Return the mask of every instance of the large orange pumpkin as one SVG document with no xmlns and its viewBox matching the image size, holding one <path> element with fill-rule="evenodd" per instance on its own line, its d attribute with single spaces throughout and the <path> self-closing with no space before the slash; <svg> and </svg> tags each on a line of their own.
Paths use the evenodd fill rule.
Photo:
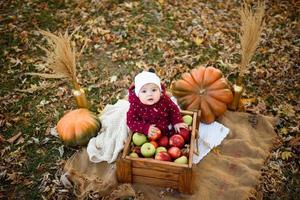
<svg viewBox="0 0 300 200">
<path fill-rule="evenodd" d="M 100 128 L 100 122 L 97 116 L 92 112 L 86 109 L 82 108 L 81 108 L 69 112 L 62 117 L 57 124 L 56 128 L 60 138 L 65 144 L 72 146 L 79 145 L 86 145 L 90 138 L 96 135 Z"/>
<path fill-rule="evenodd" d="M 214 121 L 216 117 L 222 115 L 227 109 L 227 104 L 232 103 L 233 95 L 230 89 L 226 80 L 223 76 L 221 71 L 213 67 L 201 67 L 191 70 L 190 73 L 186 73 L 182 74 L 182 78 L 173 83 L 171 89 L 173 96 L 175 96 L 179 104 L 182 109 L 191 110 L 201 110 L 201 121 L 205 123 L 210 123 Z"/>
</svg>

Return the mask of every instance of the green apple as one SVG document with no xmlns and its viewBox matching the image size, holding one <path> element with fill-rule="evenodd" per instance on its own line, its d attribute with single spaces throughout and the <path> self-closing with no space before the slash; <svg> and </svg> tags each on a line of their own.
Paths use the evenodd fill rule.
<svg viewBox="0 0 300 200">
<path fill-rule="evenodd" d="M 192 119 L 193 120 L 192 116 L 188 115 L 184 115 L 183 118 L 184 123 L 186 123 L 189 127 L 192 123 Z"/>
<path fill-rule="evenodd" d="M 141 148 L 141 153 L 144 157 L 148 158 L 153 156 L 154 155 L 156 150 L 153 144 L 152 144 L 148 142 L 147 142 L 143 144 Z"/>
<path fill-rule="evenodd" d="M 136 132 L 136 133 L 133 134 L 132 140 L 135 145 L 140 146 L 144 144 L 147 140 L 147 138 L 144 134 Z"/>
<path fill-rule="evenodd" d="M 138 158 L 139 157 L 137 153 L 136 152 L 132 152 L 128 155 L 133 158 Z"/>
<path fill-rule="evenodd" d="M 165 147 L 161 146 L 159 147 L 157 147 L 156 150 L 155 154 L 159 153 L 160 152 L 167 152 L 167 149 Z"/>
<path fill-rule="evenodd" d="M 182 164 L 187 164 L 188 162 L 188 160 L 186 156 L 182 156 L 174 160 L 175 163 Z"/>
</svg>

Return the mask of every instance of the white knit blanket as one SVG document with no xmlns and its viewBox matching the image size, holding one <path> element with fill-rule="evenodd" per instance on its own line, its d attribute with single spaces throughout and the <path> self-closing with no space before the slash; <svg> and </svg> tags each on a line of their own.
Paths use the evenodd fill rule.
<svg viewBox="0 0 300 200">
<path fill-rule="evenodd" d="M 115 105 L 107 105 L 104 109 L 100 117 L 102 127 L 97 136 L 90 139 L 87 147 L 87 151 L 90 161 L 96 163 L 104 161 L 111 163 L 116 160 L 119 153 L 124 147 L 124 143 L 128 135 L 129 130 L 126 123 L 126 114 L 128 110 L 130 105 L 128 101 L 123 99 L 118 101 Z"/>
</svg>

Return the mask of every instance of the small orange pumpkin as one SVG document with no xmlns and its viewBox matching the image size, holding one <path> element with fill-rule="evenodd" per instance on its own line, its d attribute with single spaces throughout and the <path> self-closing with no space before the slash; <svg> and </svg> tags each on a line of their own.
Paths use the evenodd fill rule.
<svg viewBox="0 0 300 200">
<path fill-rule="evenodd" d="M 62 117 L 57 124 L 56 128 L 60 138 L 65 144 L 72 146 L 81 145 L 86 145 L 90 138 L 96 135 L 99 130 L 101 126 L 100 122 L 97 116 L 92 112 L 87 109 L 81 108 L 69 112 Z"/>
<path fill-rule="evenodd" d="M 182 109 L 191 110 L 201 110 L 201 122 L 210 123 L 214 121 L 216 117 L 222 115 L 227 109 L 227 104 L 232 103 L 233 95 L 228 85 L 227 80 L 223 76 L 221 71 L 213 67 L 204 67 L 202 66 L 196 69 L 192 69 L 190 73 L 186 73 L 182 74 L 182 78 L 173 83 L 171 90 L 173 95 L 177 100 L 179 104 Z"/>
</svg>

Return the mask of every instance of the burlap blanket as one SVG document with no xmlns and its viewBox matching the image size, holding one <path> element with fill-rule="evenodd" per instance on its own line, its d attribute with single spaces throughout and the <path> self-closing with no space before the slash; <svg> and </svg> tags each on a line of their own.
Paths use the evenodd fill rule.
<svg viewBox="0 0 300 200">
<path fill-rule="evenodd" d="M 216 150 L 211 152 L 198 164 L 194 166 L 195 177 L 194 190 L 194 195 L 185 195 L 173 190 L 141 184 L 118 184 L 116 179 L 115 170 L 115 164 L 108 164 L 104 162 L 96 164 L 90 162 L 85 150 L 79 152 L 69 159 L 65 167 L 66 175 L 73 184 L 74 190 L 79 197 L 83 198 L 93 191 L 105 199 L 116 199 L 128 196 L 133 196 L 137 199 L 201 199 L 205 200 L 216 199 L 221 200 L 236 199 L 238 200 L 250 198 L 253 190 L 259 182 L 260 170 L 269 154 L 271 148 L 276 137 L 276 134 L 273 129 L 273 125 L 274 119 L 260 115 L 254 115 L 246 113 L 234 112 L 227 111 L 224 116 L 220 117 L 218 121 L 230 129 L 230 133 Z"/>
</svg>

